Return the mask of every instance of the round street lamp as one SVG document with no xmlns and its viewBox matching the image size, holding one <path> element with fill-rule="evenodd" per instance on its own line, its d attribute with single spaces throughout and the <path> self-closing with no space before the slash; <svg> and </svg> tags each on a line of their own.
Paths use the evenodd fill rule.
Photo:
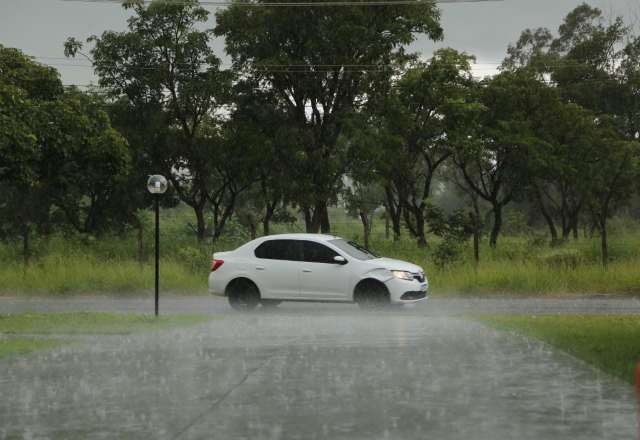
<svg viewBox="0 0 640 440">
<path fill-rule="evenodd" d="M 155 219 L 155 316 L 158 316 L 159 312 L 159 199 L 160 195 L 165 193 L 168 187 L 167 179 L 161 175 L 153 175 L 148 178 L 147 187 L 148 191 L 152 194 L 154 199 Z"/>
</svg>

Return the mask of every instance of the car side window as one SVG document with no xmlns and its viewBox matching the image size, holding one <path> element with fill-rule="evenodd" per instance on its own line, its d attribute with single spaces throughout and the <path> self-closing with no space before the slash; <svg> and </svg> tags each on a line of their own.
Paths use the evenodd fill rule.
<svg viewBox="0 0 640 440">
<path fill-rule="evenodd" d="M 301 255 L 300 242 L 297 240 L 281 240 L 270 240 L 263 243 L 256 248 L 254 253 L 257 258 L 278 260 L 297 261 L 301 261 Z"/>
<path fill-rule="evenodd" d="M 303 261 L 307 262 L 322 263 L 327 263 L 334 264 L 334 257 L 340 255 L 330 248 L 322 244 L 316 242 L 308 241 L 303 241 Z"/>
</svg>

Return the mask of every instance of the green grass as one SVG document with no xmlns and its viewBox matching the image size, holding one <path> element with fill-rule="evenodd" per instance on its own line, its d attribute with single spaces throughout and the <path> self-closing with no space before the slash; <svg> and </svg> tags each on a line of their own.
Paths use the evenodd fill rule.
<svg viewBox="0 0 640 440">
<path fill-rule="evenodd" d="M 70 339 L 64 339 L 65 336 L 76 335 L 111 335 L 160 330 L 193 325 L 205 322 L 212 317 L 197 315 L 178 315 L 154 317 L 147 315 L 138 315 L 78 312 L 79 313 L 27 313 L 4 315 L 0 315 L 0 358 L 25 354 L 35 351 L 53 348 L 70 343 Z"/>
<path fill-rule="evenodd" d="M 482 264 L 476 272 L 472 264 L 463 264 L 445 269 L 436 269 L 430 272 L 431 282 L 434 286 L 436 293 L 444 295 L 487 295 L 556 296 L 580 294 L 621 294 L 636 295 L 640 293 L 640 261 L 611 263 L 606 271 L 599 263 L 588 263 L 571 270 L 561 267 L 547 267 L 531 262 L 502 262 L 490 261 Z"/>
<path fill-rule="evenodd" d="M 509 224 L 495 249 L 489 248 L 486 237 L 482 240 L 480 265 L 476 268 L 473 262 L 471 242 L 463 244 L 459 258 L 453 263 L 442 268 L 434 263 L 434 251 L 440 240 L 430 235 L 428 248 L 418 248 L 406 230 L 398 243 L 385 238 L 383 220 L 375 219 L 370 248 L 382 255 L 413 262 L 425 268 L 429 277 L 434 295 L 504 295 L 537 296 L 541 295 L 606 294 L 640 295 L 640 223 L 627 218 L 615 218 L 610 221 L 610 254 L 613 260 L 605 272 L 600 263 L 599 237 L 573 239 L 560 247 L 551 248 L 543 230 L 537 231 L 524 226 Z M 142 255 L 139 255 L 136 231 L 127 231 L 123 234 L 97 237 L 67 233 L 60 233 L 46 238 L 32 237 L 34 255 L 31 264 L 25 269 L 22 263 L 20 242 L 0 244 L 0 295 L 144 295 L 153 292 L 153 232 L 149 212 L 149 217 L 143 237 Z M 214 245 L 209 242 L 198 243 L 190 226 L 193 222 L 193 213 L 184 206 L 162 211 L 161 236 L 161 288 L 164 293 L 194 295 L 205 295 L 212 252 L 233 249 L 250 239 L 248 234 L 235 220 L 229 223 L 221 240 Z M 347 217 L 342 209 L 331 208 L 332 233 L 362 242 L 362 229 L 358 220 Z M 301 220 L 292 226 L 273 224 L 273 233 L 300 232 L 304 226 Z M 572 264 L 561 264 L 566 260 Z"/>
<path fill-rule="evenodd" d="M 633 383 L 636 367 L 640 361 L 640 317 L 620 316 L 486 316 L 478 318 L 483 322 L 500 330 L 512 331 L 539 339 L 628 382 Z"/>
<path fill-rule="evenodd" d="M 142 331 L 159 330 L 175 327 L 192 325 L 204 322 L 212 318 L 202 315 L 173 315 L 156 317 L 149 315 L 138 315 L 88 312 L 74 312 L 72 313 L 26 313 L 11 315 L 0 315 L 0 335 L 29 334 L 53 335 L 60 334 L 125 334 Z"/>
<path fill-rule="evenodd" d="M 102 259 L 87 252 L 87 254 L 49 255 L 41 258 L 25 269 L 21 264 L 11 263 L 0 266 L 0 294 L 34 294 L 63 295 L 73 293 L 103 293 L 111 295 L 130 294 L 134 292 L 152 292 L 154 284 L 154 266 L 148 262 L 141 265 L 133 259 Z M 161 289 L 172 294 L 205 294 L 209 263 L 209 258 L 203 257 L 201 270 L 197 273 L 176 260 L 161 260 Z"/>
<path fill-rule="evenodd" d="M 64 345 L 69 342 L 63 340 L 55 339 L 45 339 L 23 338 L 11 338 L 9 339 L 0 339 L 0 358 L 16 356 L 27 354 L 36 351 L 49 349 Z"/>
</svg>

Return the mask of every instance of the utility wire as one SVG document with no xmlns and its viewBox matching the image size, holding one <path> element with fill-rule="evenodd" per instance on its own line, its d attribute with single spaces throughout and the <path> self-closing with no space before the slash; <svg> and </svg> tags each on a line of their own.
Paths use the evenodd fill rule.
<svg viewBox="0 0 640 440">
<path fill-rule="evenodd" d="M 243 70 L 257 71 L 284 71 L 309 72 L 326 71 L 333 72 L 335 68 L 353 69 L 357 71 L 366 70 L 378 71 L 388 69 L 399 69 L 412 68 L 412 65 L 404 66 L 400 66 L 393 64 L 280 64 L 258 63 L 247 69 L 243 67 Z M 50 62 L 46 60 L 69 60 L 69 58 L 63 57 L 29 56 L 36 60 L 42 60 L 46 65 L 57 67 L 65 67 L 94 68 L 94 65 L 85 63 L 62 63 Z M 495 62 L 480 62 L 470 63 L 471 70 L 494 70 L 502 65 L 502 62 Z M 584 63 L 561 62 L 545 63 L 545 67 L 549 68 L 558 67 L 582 67 Z M 157 66 L 126 66 L 131 69 L 150 70 L 163 70 L 165 67 Z M 171 63 L 174 67 L 185 66 L 191 66 L 196 65 L 191 63 Z M 220 68 L 234 68 L 234 65 L 230 63 L 221 63 Z M 438 65 L 449 65 L 458 66 L 460 63 L 446 63 L 439 60 Z M 433 61 L 433 58 L 423 59 L 418 61 L 422 63 L 428 64 Z M 207 63 L 203 62 L 199 65 L 204 65 Z"/>
<path fill-rule="evenodd" d="M 300 1 L 284 2 L 280 1 L 270 2 L 259 2 L 241 1 L 235 2 L 223 0 L 202 0 L 198 3 L 203 6 L 222 7 L 234 6 L 251 7 L 320 7 L 343 6 L 401 6 L 424 5 L 428 2 L 417 0 L 380 0 L 376 1 L 366 0 L 360 1 L 346 0 L 342 1 L 338 0 L 316 1 L 298 2 Z M 487 2 L 504 1 L 502 0 L 436 0 L 436 3 L 470 3 Z M 96 3 L 105 3 L 122 4 L 123 0 L 61 0 L 67 2 Z M 188 5 L 193 4 L 182 1 L 168 1 L 169 3 L 179 5 Z M 142 3 L 149 4 L 153 2 L 149 0 L 146 0 Z"/>
<path fill-rule="evenodd" d="M 606 84 L 610 85 L 617 82 L 620 79 L 614 78 L 610 79 L 590 78 L 577 78 L 572 80 L 578 83 L 597 84 Z M 101 85 L 91 83 L 85 84 L 67 83 L 69 84 L 62 84 L 66 87 L 88 88 L 98 93 L 108 93 L 108 88 L 100 86 Z M 542 79 L 538 79 L 539 82 L 548 85 L 558 85 L 557 81 Z M 387 89 L 397 89 L 398 85 L 390 84 Z M 255 87 L 254 90 L 268 90 L 268 88 Z M 473 76 L 474 79 L 481 80 L 485 78 L 479 76 Z"/>
</svg>

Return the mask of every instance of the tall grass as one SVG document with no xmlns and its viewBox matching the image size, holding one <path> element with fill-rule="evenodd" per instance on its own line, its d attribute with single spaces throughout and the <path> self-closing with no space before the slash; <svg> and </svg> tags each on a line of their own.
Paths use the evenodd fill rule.
<svg viewBox="0 0 640 440">
<path fill-rule="evenodd" d="M 497 249 L 490 249 L 483 239 L 480 265 L 475 266 L 470 242 L 463 246 L 458 259 L 445 267 L 436 265 L 432 256 L 439 240 L 429 236 L 429 246 L 419 249 L 406 232 L 398 242 L 386 238 L 382 220 L 376 222 L 371 239 L 371 249 L 383 255 L 413 262 L 425 268 L 435 295 L 476 295 L 487 294 L 548 295 L 590 293 L 640 294 L 640 225 L 630 220 L 612 220 L 610 245 L 611 263 L 606 271 L 599 263 L 599 239 L 582 237 L 555 248 L 550 248 L 542 231 L 501 236 Z M 129 231 L 124 234 L 97 238 L 68 233 L 33 239 L 34 254 L 31 264 L 25 268 L 22 262 L 19 243 L 0 244 L 0 295 L 46 294 L 55 295 L 103 293 L 113 295 L 144 294 L 153 290 L 153 232 L 150 227 L 143 234 L 142 253 L 140 254 L 136 231 Z M 248 233 L 235 223 L 231 223 L 225 235 L 215 245 L 209 242 L 198 243 L 189 225 L 192 213 L 183 207 L 163 211 L 161 241 L 161 289 L 177 294 L 202 294 L 206 292 L 206 282 L 212 252 L 232 249 L 249 240 Z M 345 217 L 343 212 L 334 210 L 331 214 L 334 234 L 359 241 L 362 236 L 360 222 Z M 300 232 L 300 225 L 289 227 L 274 224 L 274 232 Z"/>
</svg>

